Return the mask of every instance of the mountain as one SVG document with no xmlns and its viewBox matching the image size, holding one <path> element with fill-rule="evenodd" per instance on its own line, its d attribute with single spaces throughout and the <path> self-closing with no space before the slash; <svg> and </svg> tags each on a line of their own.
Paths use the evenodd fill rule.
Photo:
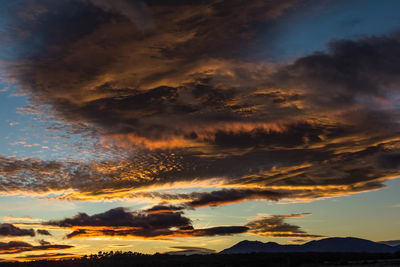
<svg viewBox="0 0 400 267">
<path fill-rule="evenodd" d="M 389 245 L 395 247 L 399 245 L 400 245 L 400 240 L 390 240 L 388 241 L 381 241 L 377 243 L 379 243 Z"/>
<path fill-rule="evenodd" d="M 302 246 L 303 251 L 312 252 L 362 252 L 381 253 L 394 252 L 394 250 L 391 246 L 384 244 L 377 243 L 372 241 L 356 238 L 348 237 L 346 238 L 328 238 L 316 241 L 312 241 L 307 243 Z"/>
<path fill-rule="evenodd" d="M 350 237 L 342 238 L 337 237 L 333 238 L 328 238 L 310 242 L 300 245 L 282 245 L 272 242 L 264 243 L 257 241 L 242 241 L 231 247 L 220 252 L 222 254 L 243 254 L 259 252 L 335 252 L 359 252 L 382 253 L 392 253 L 400 250 L 400 246 L 395 247 L 363 239 Z"/>
<path fill-rule="evenodd" d="M 259 252 L 288 252 L 292 250 L 296 249 L 297 245 L 281 245 L 277 243 L 273 242 L 264 243 L 259 241 L 250 241 L 246 240 L 238 243 L 230 248 L 224 250 L 219 253 L 224 254 L 243 254 Z"/>
</svg>

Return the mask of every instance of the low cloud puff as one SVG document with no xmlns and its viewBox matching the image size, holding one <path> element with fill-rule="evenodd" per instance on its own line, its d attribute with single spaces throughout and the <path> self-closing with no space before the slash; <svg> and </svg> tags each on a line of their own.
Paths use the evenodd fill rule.
<svg viewBox="0 0 400 267">
<path fill-rule="evenodd" d="M 7 223 L 2 223 L 4 224 L 0 224 L 0 236 L 10 237 L 15 236 L 35 236 L 35 233 L 33 229 L 25 229 L 19 228 L 11 224 Z"/>
</svg>

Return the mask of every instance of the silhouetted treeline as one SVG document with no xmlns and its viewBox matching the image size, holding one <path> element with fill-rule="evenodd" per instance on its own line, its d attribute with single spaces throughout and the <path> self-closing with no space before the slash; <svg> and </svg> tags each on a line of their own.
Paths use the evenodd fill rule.
<svg viewBox="0 0 400 267">
<path fill-rule="evenodd" d="M 400 266 L 400 252 L 392 254 L 360 253 L 268 253 L 236 254 L 224 255 L 220 254 L 200 255 L 193 255 L 189 256 L 158 254 L 152 255 L 130 252 L 102 252 L 77 259 L 53 261 L 49 260 L 43 260 L 20 263 L 16 262 L 6 262 L 0 263 L 0 267 L 39 266 L 58 266 L 62 267 L 73 266 L 109 266 L 116 267 L 120 266 L 145 267 L 177 267 L 181 266 L 208 267 L 220 266 L 229 267 L 262 266 L 280 267 L 293 266 L 333 266 L 337 265 L 344 266 L 348 265 L 379 264 L 375 266 Z"/>
</svg>

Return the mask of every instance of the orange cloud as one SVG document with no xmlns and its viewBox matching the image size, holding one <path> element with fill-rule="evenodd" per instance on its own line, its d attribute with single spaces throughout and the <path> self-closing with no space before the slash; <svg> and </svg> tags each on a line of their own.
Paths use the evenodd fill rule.
<svg viewBox="0 0 400 267">
<path fill-rule="evenodd" d="M 90 216 L 84 213 L 80 213 L 74 217 L 45 222 L 44 225 L 58 227 L 73 231 L 65 236 L 70 239 L 79 238 L 125 238 L 129 239 L 132 238 L 158 240 L 178 238 L 198 237 L 228 235 L 250 233 L 263 236 L 276 237 L 307 238 L 313 239 L 322 237 L 323 236 L 306 233 L 298 226 L 286 223 L 284 220 L 288 218 L 296 218 L 310 215 L 309 213 L 280 215 L 273 215 L 266 217 L 259 218 L 244 225 L 240 226 L 220 226 L 198 229 L 192 227 L 191 220 L 183 215 L 183 211 L 184 207 L 176 206 L 168 206 L 158 205 L 145 210 L 134 212 L 129 212 L 125 209 L 121 208 L 112 209 L 103 213 L 95 214 Z"/>
<path fill-rule="evenodd" d="M 66 253 L 46 253 L 44 254 L 30 254 L 14 258 L 14 260 L 22 262 L 29 261 L 52 260 L 69 260 L 73 259 L 80 258 L 83 256 L 81 255 Z"/>
<path fill-rule="evenodd" d="M 19 110 L 33 114 L 47 113 L 59 123 L 50 129 L 90 136 L 95 153 L 86 141 L 83 146 L 96 160 L 83 161 L 66 159 L 47 161 L 30 158 L 0 157 L 0 195 L 29 195 L 67 199 L 98 201 L 136 197 L 141 193 L 171 187 L 175 189 L 192 186 L 226 188 L 234 191 L 222 197 L 225 191 L 201 195 L 168 196 L 171 203 L 193 202 L 192 206 L 222 205 L 250 200 L 308 201 L 319 198 L 340 196 L 382 188 L 385 181 L 399 176 L 400 156 L 397 110 L 391 99 L 399 80 L 398 61 L 392 57 L 399 52 L 397 36 L 387 36 L 335 41 L 322 53 L 304 56 L 291 62 L 272 65 L 267 62 L 254 61 L 243 55 L 254 44 L 265 40 L 265 32 L 274 20 L 296 5 L 298 1 L 253 1 L 244 5 L 241 1 L 207 0 L 188 5 L 179 2 L 167 6 L 155 0 L 147 5 L 98 1 L 73 1 L 60 10 L 58 5 L 48 2 L 41 8 L 37 19 L 29 19 L 31 33 L 46 37 L 33 57 L 14 63 L 0 62 L 5 68 L 6 81 L 15 82 L 29 94 L 31 106 Z M 48 27 L 61 36 L 44 34 Z M 25 30 L 23 21 L 12 29 Z M 94 22 L 82 28 L 82 20 Z M 147 199 L 166 199 L 165 195 Z M 249 187 L 253 191 L 240 196 Z M 152 21 L 141 28 L 142 21 Z M 59 12 L 62 16 L 45 16 Z M 212 195 L 213 199 L 203 201 Z"/>
<path fill-rule="evenodd" d="M 61 220 L 48 221 L 42 224 L 46 226 L 48 225 L 73 230 L 71 233 L 67 234 L 66 238 L 101 237 L 131 237 L 147 239 L 163 239 L 177 237 L 194 237 L 224 235 L 229 235 L 247 232 L 248 228 L 244 226 L 223 226 L 200 229 L 194 229 L 190 219 L 184 216 L 182 211 L 183 207 L 171 206 L 155 206 L 149 209 L 135 212 L 129 212 L 125 209 L 121 208 L 117 208 L 101 213 L 90 216 L 84 213 L 80 213 L 74 217 Z"/>
<path fill-rule="evenodd" d="M 52 244 L 45 245 L 35 246 L 25 242 L 19 241 L 11 241 L 7 243 L 3 242 L 0 242 L 0 254 L 13 254 L 28 251 L 33 251 L 54 250 L 61 250 L 66 249 L 73 248 L 73 246 L 67 245 L 50 245 Z"/>
</svg>

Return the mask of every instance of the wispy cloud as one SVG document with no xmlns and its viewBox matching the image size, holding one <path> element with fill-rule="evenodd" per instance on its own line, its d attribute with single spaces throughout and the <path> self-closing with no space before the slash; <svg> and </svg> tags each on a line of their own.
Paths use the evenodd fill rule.
<svg viewBox="0 0 400 267">
<path fill-rule="evenodd" d="M 29 251 L 36 251 L 55 250 L 59 250 L 73 248 L 73 246 L 65 245 L 43 245 L 35 246 L 31 244 L 25 242 L 19 241 L 11 241 L 7 243 L 3 242 L 0 242 L 0 254 L 14 254 Z"/>
<path fill-rule="evenodd" d="M 73 254 L 67 253 L 45 253 L 43 254 L 30 254 L 16 257 L 16 260 L 19 261 L 29 261 L 48 260 L 56 260 L 65 259 L 63 260 L 78 258 L 82 257 L 82 255 Z"/>
<path fill-rule="evenodd" d="M 30 216 L 19 217 L 9 216 L 3 216 L 2 219 L 3 221 L 8 222 L 38 222 L 42 221 L 42 219 L 30 217 Z"/>
</svg>

